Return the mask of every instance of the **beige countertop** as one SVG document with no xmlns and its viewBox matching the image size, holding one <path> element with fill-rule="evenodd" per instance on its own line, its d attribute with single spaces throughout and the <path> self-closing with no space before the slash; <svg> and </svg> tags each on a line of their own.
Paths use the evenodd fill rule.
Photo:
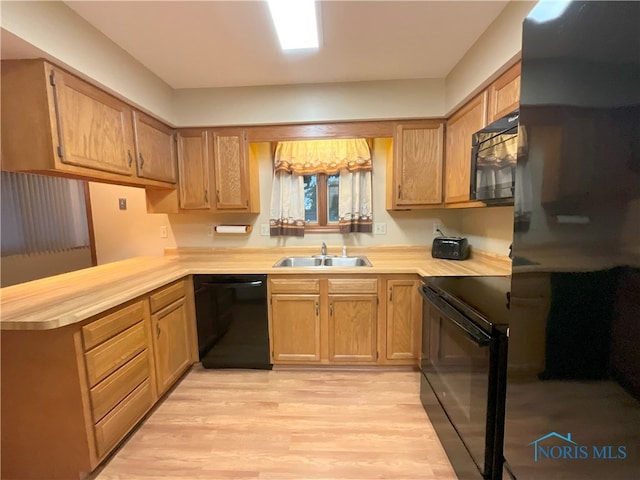
<svg viewBox="0 0 640 480">
<path fill-rule="evenodd" d="M 511 274 L 511 262 L 508 257 L 474 252 L 472 258 L 462 261 L 432 259 L 428 247 L 393 247 L 349 248 L 349 255 L 366 255 L 374 266 L 351 268 L 329 267 L 274 268 L 273 264 L 281 257 L 317 254 L 317 249 L 301 248 L 245 249 L 183 249 L 167 251 L 165 257 L 138 257 L 8 287 L 0 289 L 0 326 L 2 330 L 38 330 L 58 328 L 76 323 L 140 296 L 186 275 L 235 273 L 250 274 L 416 274 L 422 276 L 478 276 Z M 339 254 L 336 249 L 329 247 L 329 254 Z"/>
</svg>

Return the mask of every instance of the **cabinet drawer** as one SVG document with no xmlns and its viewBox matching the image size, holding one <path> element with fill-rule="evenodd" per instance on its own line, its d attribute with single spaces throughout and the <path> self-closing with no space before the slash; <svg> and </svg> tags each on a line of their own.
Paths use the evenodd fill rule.
<svg viewBox="0 0 640 480">
<path fill-rule="evenodd" d="M 320 289 L 320 281 L 317 279 L 270 279 L 270 287 L 271 293 L 319 293 Z"/>
<path fill-rule="evenodd" d="M 377 278 L 365 279 L 355 279 L 342 278 L 338 279 L 328 279 L 328 293 L 344 294 L 365 293 L 377 293 Z"/>
<path fill-rule="evenodd" d="M 151 313 L 154 313 L 177 300 L 180 298 L 185 296 L 185 281 L 180 281 L 150 295 L 150 299 Z"/>
<path fill-rule="evenodd" d="M 102 457 L 126 435 L 129 431 L 147 411 L 150 407 L 152 403 L 152 398 L 149 380 L 146 380 L 140 385 L 115 408 L 95 426 L 96 445 L 98 457 Z"/>
<path fill-rule="evenodd" d="M 87 325 L 82 328 L 85 352 L 106 340 L 116 335 L 144 319 L 144 300 L 119 310 Z"/>
<path fill-rule="evenodd" d="M 94 386 L 136 355 L 146 348 L 146 337 L 145 333 L 144 322 L 140 322 L 125 331 L 88 352 L 85 355 L 88 378 L 90 387 Z"/>
<path fill-rule="evenodd" d="M 96 423 L 121 401 L 125 397 L 146 379 L 149 377 L 148 350 L 144 351 L 116 371 L 90 390 L 93 418 Z"/>
</svg>

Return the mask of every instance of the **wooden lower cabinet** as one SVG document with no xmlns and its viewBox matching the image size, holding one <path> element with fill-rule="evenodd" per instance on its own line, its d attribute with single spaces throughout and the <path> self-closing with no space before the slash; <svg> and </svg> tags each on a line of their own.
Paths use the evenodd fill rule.
<svg viewBox="0 0 640 480">
<path fill-rule="evenodd" d="M 421 326 L 422 302 L 418 291 L 419 281 L 415 275 L 386 276 L 374 275 L 341 276 L 317 275 L 272 275 L 269 280 L 270 310 L 269 314 L 272 355 L 271 359 L 274 364 L 380 365 L 416 365 L 419 359 Z M 395 297 L 391 302 L 383 301 L 387 286 L 393 290 Z"/>
<path fill-rule="evenodd" d="M 377 313 L 378 299 L 376 294 L 372 295 L 332 295 L 328 297 L 329 305 L 328 332 L 329 362 L 362 362 L 375 363 L 378 357 L 377 346 Z"/>
<path fill-rule="evenodd" d="M 151 316 L 154 348 L 154 355 L 158 394 L 162 395 L 191 364 L 190 342 L 187 322 L 188 318 L 184 296 Z"/>
<path fill-rule="evenodd" d="M 197 358 L 192 280 L 187 278 L 79 323 L 50 330 L 2 331 L 0 357 L 2 399 L 0 417 L 2 479 L 66 479 L 87 477 L 139 422 L 160 397 Z M 160 338 L 152 337 L 152 324 L 160 328 Z"/>
<path fill-rule="evenodd" d="M 420 350 L 422 315 L 422 299 L 419 293 L 419 281 L 414 275 L 403 278 L 391 278 L 386 280 L 387 307 L 386 316 L 386 360 L 391 362 L 398 361 L 408 361 L 412 363 L 417 362 L 419 358 Z"/>
<path fill-rule="evenodd" d="M 282 362 L 296 362 L 304 363 L 320 361 L 320 296 L 316 294 L 274 294 L 271 298 L 271 317 L 272 359 L 273 363 Z"/>
</svg>

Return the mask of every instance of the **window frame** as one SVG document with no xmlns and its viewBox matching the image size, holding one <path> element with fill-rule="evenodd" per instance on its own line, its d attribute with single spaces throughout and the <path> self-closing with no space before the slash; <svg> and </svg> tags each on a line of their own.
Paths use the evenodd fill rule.
<svg viewBox="0 0 640 480">
<path fill-rule="evenodd" d="M 329 175 L 322 173 L 314 174 L 316 177 L 317 198 L 316 203 L 318 209 L 317 213 L 318 219 L 318 224 L 312 224 L 305 222 L 305 233 L 340 233 L 340 228 L 339 223 L 328 223 L 328 185 L 327 179 Z"/>
</svg>

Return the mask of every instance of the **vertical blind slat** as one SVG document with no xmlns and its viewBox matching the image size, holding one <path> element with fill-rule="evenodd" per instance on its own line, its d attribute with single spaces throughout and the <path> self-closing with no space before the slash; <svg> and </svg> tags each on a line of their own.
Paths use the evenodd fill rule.
<svg viewBox="0 0 640 480">
<path fill-rule="evenodd" d="M 89 246 L 89 238 L 83 184 L 77 180 L 9 172 L 1 172 L 2 204 L 2 255 L 43 253 L 68 250 L 73 248 Z"/>
</svg>

